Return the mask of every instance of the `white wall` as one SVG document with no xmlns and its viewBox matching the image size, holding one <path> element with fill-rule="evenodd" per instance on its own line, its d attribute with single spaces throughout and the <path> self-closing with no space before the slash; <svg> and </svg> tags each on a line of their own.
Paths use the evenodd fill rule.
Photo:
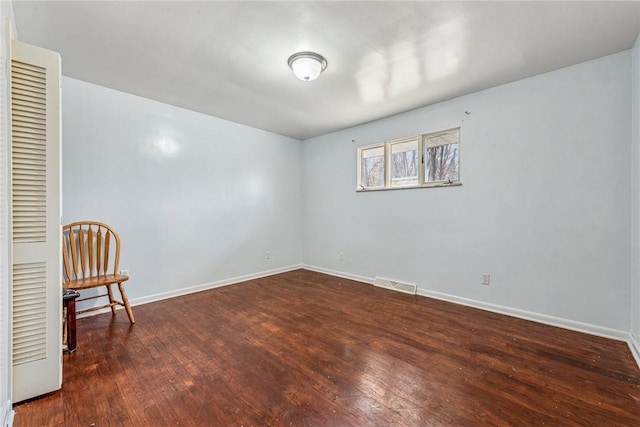
<svg viewBox="0 0 640 427">
<path fill-rule="evenodd" d="M 631 177 L 632 223 L 631 288 L 631 323 L 630 330 L 638 353 L 640 356 L 640 34 L 632 51 L 632 74 L 631 78 L 632 92 L 632 173 Z"/>
<path fill-rule="evenodd" d="M 631 53 L 627 51 L 309 140 L 303 142 L 304 230 L 304 262 L 311 266 L 371 278 L 377 275 L 412 282 L 422 289 L 623 331 L 629 328 L 630 191 L 631 115 L 630 83 Z M 356 147 L 404 136 L 449 128 L 462 122 L 461 163 L 462 187 L 356 193 Z M 491 273 L 491 286 L 481 286 L 482 272 Z M 343 262 L 338 261 L 338 251 L 346 254 Z"/>
<path fill-rule="evenodd" d="M 91 219 L 106 222 L 118 231 L 122 239 L 121 268 L 130 270 L 131 279 L 127 288 L 130 300 L 147 301 L 151 295 L 170 294 L 185 288 L 298 265 L 301 261 L 301 142 L 296 140 L 69 78 L 63 78 L 63 223 Z M 270 260 L 264 260 L 267 249 L 272 254 Z"/>
</svg>

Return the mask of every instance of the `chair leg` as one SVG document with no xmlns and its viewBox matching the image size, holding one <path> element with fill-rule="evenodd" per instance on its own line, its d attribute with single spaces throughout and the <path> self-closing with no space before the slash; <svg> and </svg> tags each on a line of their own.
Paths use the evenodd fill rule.
<svg viewBox="0 0 640 427">
<path fill-rule="evenodd" d="M 116 306 L 114 301 L 113 292 L 111 286 L 111 284 L 107 284 L 106 287 L 108 292 L 108 296 L 112 313 L 114 316 L 116 313 Z"/>
<path fill-rule="evenodd" d="M 135 324 L 135 321 L 132 310 L 127 297 L 124 289 L 124 285 L 122 283 L 118 283 L 118 287 L 122 298 L 122 300 L 125 306 L 125 309 L 129 318 L 131 324 Z"/>
</svg>

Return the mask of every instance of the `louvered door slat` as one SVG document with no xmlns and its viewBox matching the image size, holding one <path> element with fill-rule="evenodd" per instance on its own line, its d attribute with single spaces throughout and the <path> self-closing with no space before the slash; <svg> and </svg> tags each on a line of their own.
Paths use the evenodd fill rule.
<svg viewBox="0 0 640 427">
<path fill-rule="evenodd" d="M 12 86 L 18 91 L 27 91 L 36 93 L 38 98 L 46 99 L 46 86 L 44 81 L 37 77 L 23 73 L 13 73 L 21 79 Z"/>
</svg>

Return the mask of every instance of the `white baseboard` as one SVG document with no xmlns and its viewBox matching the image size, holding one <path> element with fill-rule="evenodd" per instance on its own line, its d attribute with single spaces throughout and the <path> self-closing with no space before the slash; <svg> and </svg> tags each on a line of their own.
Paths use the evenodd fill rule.
<svg viewBox="0 0 640 427">
<path fill-rule="evenodd" d="M 497 313 L 545 324 L 575 331 L 626 342 L 628 338 L 627 332 L 600 326 L 529 311 L 485 302 L 419 288 L 417 294 L 423 296 L 455 303 Z"/>
<path fill-rule="evenodd" d="M 256 279 L 299 269 L 304 267 L 299 264 L 290 266 L 274 269 L 226 279 L 187 287 L 165 292 L 159 293 L 137 298 L 129 299 L 130 305 L 135 306 L 145 304 L 166 299 L 226 286 L 242 282 Z M 78 318 L 82 318 L 110 312 L 110 307 L 105 309 L 97 310 L 78 315 Z M 117 305 L 117 309 L 123 309 L 123 307 Z"/>
<path fill-rule="evenodd" d="M 636 337 L 635 338 L 634 334 L 630 333 L 629 336 L 627 343 L 631 352 L 631 353 L 635 360 L 638 366 L 640 367 L 640 343 Z"/>
<path fill-rule="evenodd" d="M 547 315 L 481 301 L 433 291 L 418 287 L 417 294 L 423 296 L 455 303 L 497 313 L 558 327 L 621 341 L 629 342 L 629 333 L 627 332 L 595 325 Z M 373 278 L 369 278 L 324 268 L 303 264 L 302 268 L 339 277 L 347 278 L 366 283 L 373 284 Z"/>
<path fill-rule="evenodd" d="M 321 273 L 327 274 L 332 276 L 344 278 L 365 283 L 373 285 L 373 279 L 366 277 L 352 274 L 338 271 L 309 265 L 302 264 L 300 268 Z"/>
<path fill-rule="evenodd" d="M 12 404 L 11 400 L 7 400 L 6 403 L 2 409 L 1 418 L 3 421 L 2 427 L 12 427 L 15 413 L 12 408 Z"/>
</svg>

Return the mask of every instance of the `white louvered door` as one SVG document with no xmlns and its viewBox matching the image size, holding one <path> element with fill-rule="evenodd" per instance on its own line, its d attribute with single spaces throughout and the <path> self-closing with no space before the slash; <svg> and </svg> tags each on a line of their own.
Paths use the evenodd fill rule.
<svg viewBox="0 0 640 427">
<path fill-rule="evenodd" d="M 11 176 L 12 244 L 12 354 L 13 374 L 12 401 L 17 402 L 59 389 L 62 378 L 61 341 L 61 201 L 60 98 L 61 68 L 60 54 L 12 40 L 11 51 Z"/>
</svg>

